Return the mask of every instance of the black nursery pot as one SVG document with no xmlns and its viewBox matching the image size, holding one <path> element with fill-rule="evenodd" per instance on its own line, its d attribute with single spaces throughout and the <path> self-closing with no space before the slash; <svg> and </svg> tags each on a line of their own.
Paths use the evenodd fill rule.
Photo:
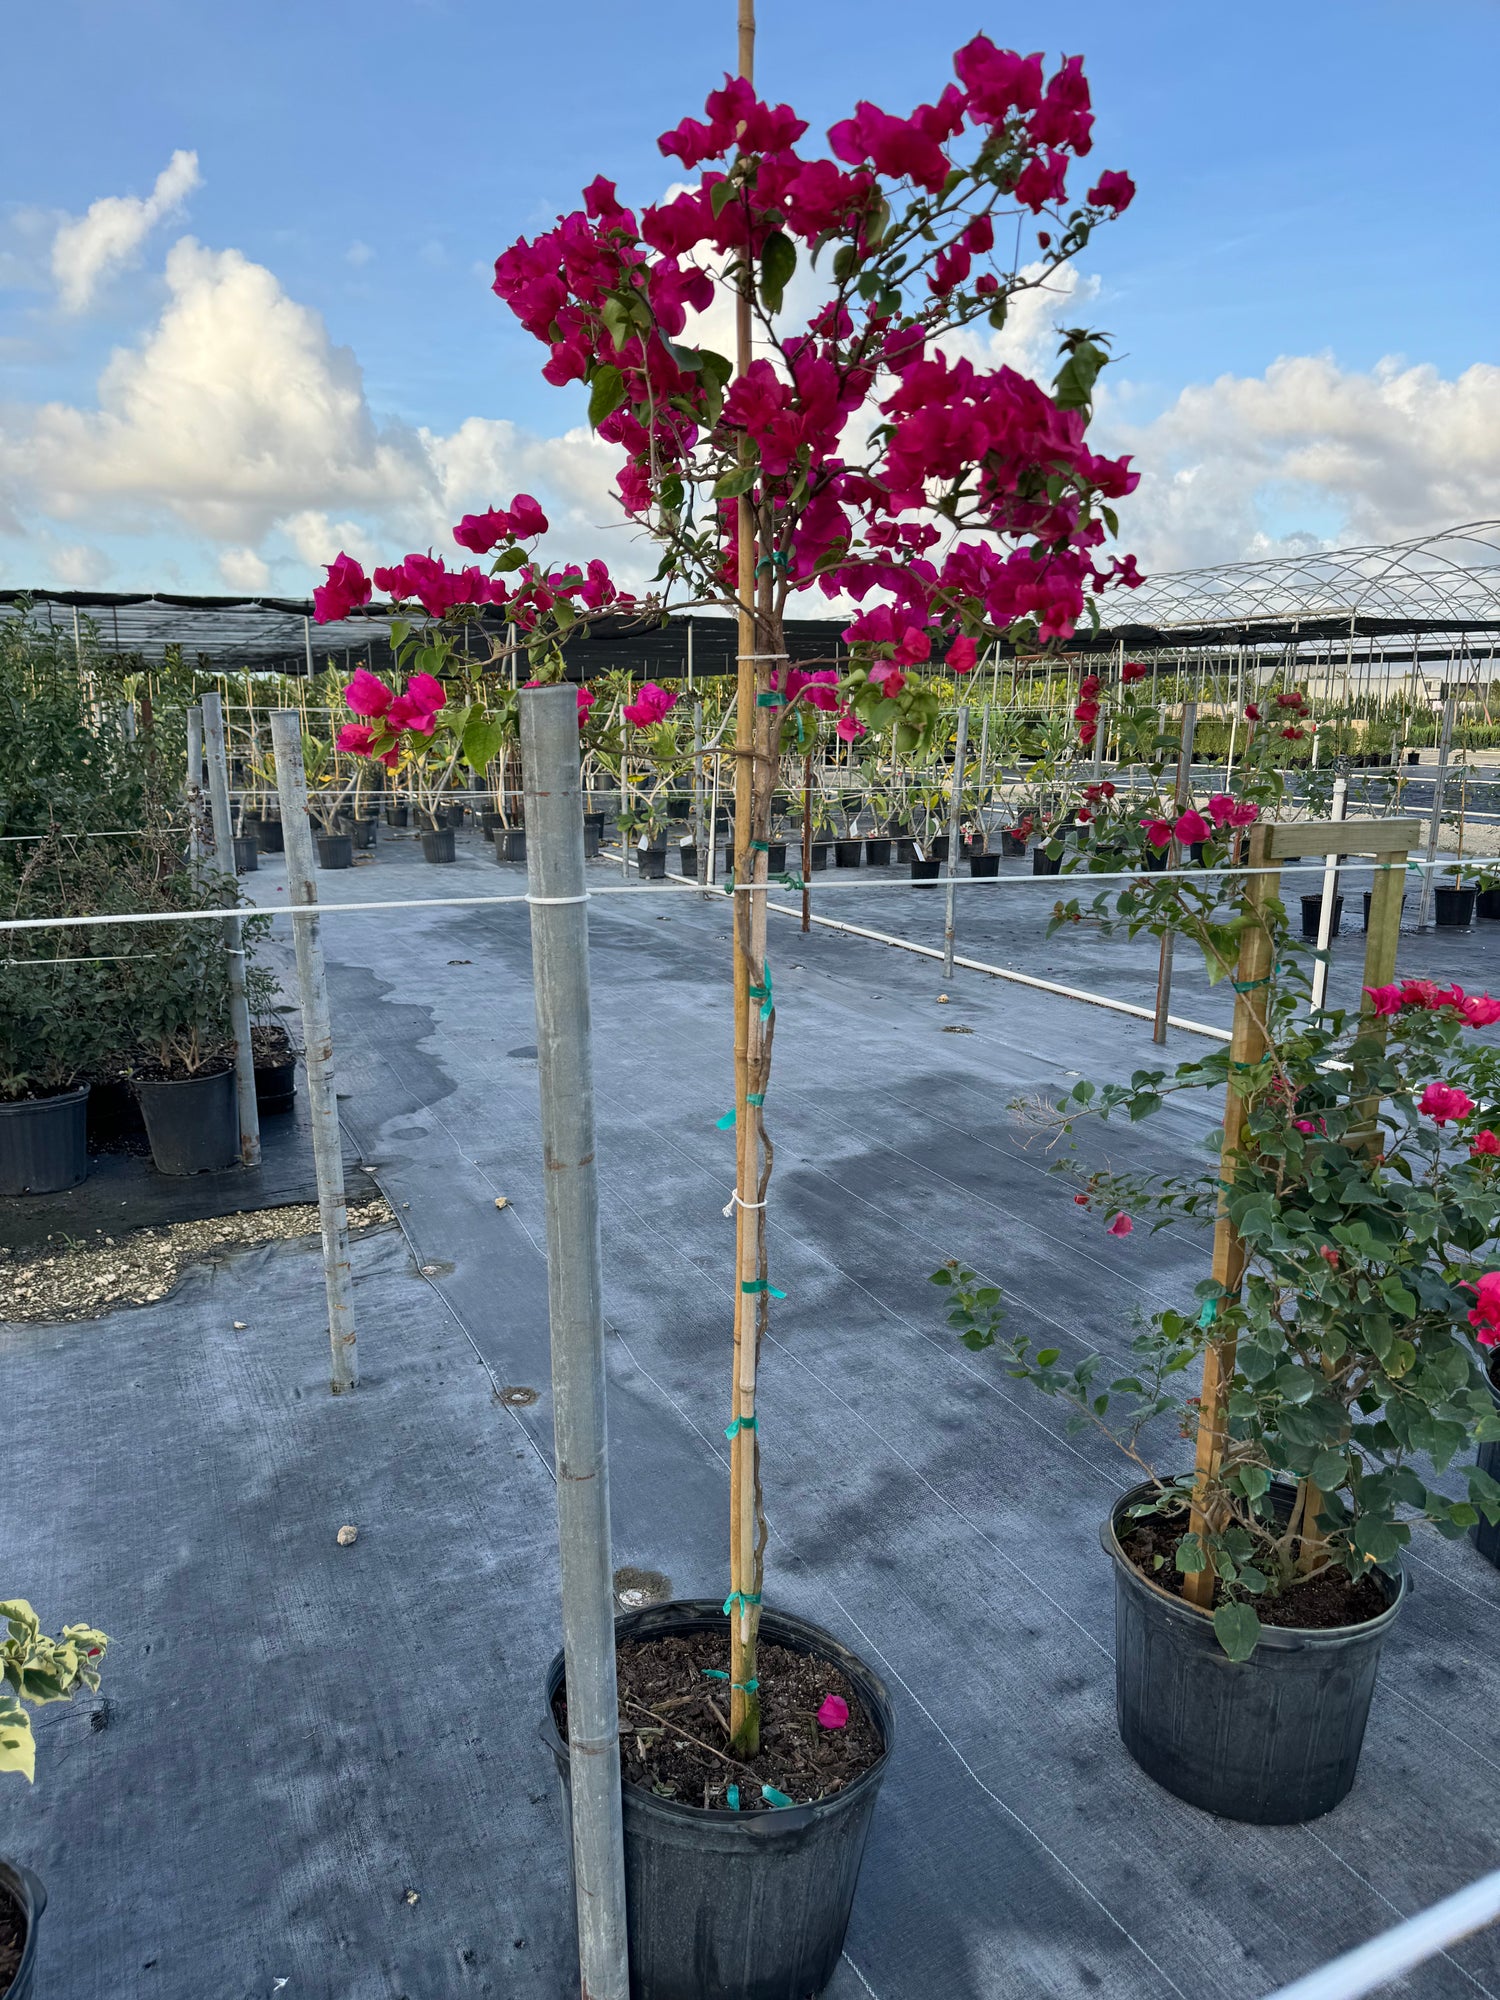
<svg viewBox="0 0 1500 2000">
<path fill-rule="evenodd" d="M 867 861 L 870 866 L 890 866 L 892 852 L 892 841 L 888 838 L 867 838 L 865 842 L 865 852 Z"/>
<path fill-rule="evenodd" d="M 1435 923 L 1440 926 L 1466 927 L 1473 923 L 1477 893 L 1474 888 L 1453 888 L 1437 887 L 1434 892 L 1434 907 Z"/>
<path fill-rule="evenodd" d="M 999 854 L 984 854 L 976 853 L 969 856 L 968 865 L 971 876 L 978 878 L 998 878 L 1001 858 Z"/>
<path fill-rule="evenodd" d="M 353 866 L 353 840 L 350 834 L 327 834 L 319 832 L 316 836 L 317 857 L 320 866 L 327 869 L 347 869 Z"/>
<path fill-rule="evenodd" d="M 1480 1519 L 1470 1531 L 1470 1538 L 1478 1552 L 1493 1565 L 1500 1569 L 1500 1523 L 1491 1524 L 1481 1515 Z M 1500 1439 L 1483 1442 L 1477 1450 L 1477 1466 L 1492 1478 L 1500 1480 Z M 1500 1384 L 1492 1373 L 1488 1373 L 1487 1378 L 1496 1409 L 1500 1415 Z"/>
<path fill-rule="evenodd" d="M 637 849 L 637 861 L 638 873 L 644 880 L 664 880 L 666 873 L 666 854 L 664 850 L 653 848 Z"/>
<path fill-rule="evenodd" d="M 1002 855 L 1010 857 L 1021 857 L 1026 853 L 1026 841 L 1024 837 L 1004 830 L 1001 836 L 1002 845 L 1001 849 Z"/>
<path fill-rule="evenodd" d="M 786 872 L 788 847 L 785 841 L 768 841 L 767 868 L 768 874 L 773 875 Z"/>
<path fill-rule="evenodd" d="M 1136 1763 L 1161 1786 L 1189 1803 L 1228 1819 L 1257 1824 L 1297 1824 L 1325 1815 L 1348 1793 L 1354 1782 L 1383 1643 L 1406 1598 L 1406 1577 L 1384 1578 L 1391 1597 L 1385 1612 L 1361 1625 L 1327 1630 L 1266 1627 L 1250 1659 L 1232 1663 L 1219 1645 L 1209 1615 L 1147 1581 L 1125 1555 L 1117 1536 L 1126 1509 L 1154 1490 L 1143 1484 L 1121 1497 L 1101 1531 L 1101 1542 L 1115 1564 L 1117 1716 L 1122 1741 Z"/>
<path fill-rule="evenodd" d="M 440 807 L 438 814 L 442 827 L 455 830 L 461 829 L 465 822 L 466 809 L 462 804 Z"/>
<path fill-rule="evenodd" d="M 283 1060 L 275 1063 L 255 1065 L 254 1073 L 257 1108 L 263 1114 L 281 1113 L 294 1108 L 297 1056 L 290 1055 Z"/>
<path fill-rule="evenodd" d="M 1500 888 L 1478 891 L 1476 899 L 1476 914 L 1480 919 L 1491 920 L 1500 919 Z"/>
<path fill-rule="evenodd" d="M 1036 846 L 1031 849 L 1033 874 L 1039 876 L 1061 874 L 1062 856 L 1055 859 L 1050 857 L 1045 846 Z"/>
<path fill-rule="evenodd" d="M 832 842 L 814 840 L 810 848 L 810 865 L 812 872 L 824 871 L 828 868 Z"/>
<path fill-rule="evenodd" d="M 40 1879 L 32 1871 L 0 1859 L 0 1899 L 7 1900 L 21 1913 L 25 1939 L 19 1964 L 6 1991 L 5 2000 L 33 2000 L 35 1968 L 40 1920 L 47 1903 L 46 1891 Z"/>
<path fill-rule="evenodd" d="M 456 859 L 455 833 L 451 825 L 446 825 L 435 830 L 423 830 L 420 839 L 424 860 L 430 863 L 453 863 Z"/>
<path fill-rule="evenodd" d="M 631 1991 L 636 2000 L 810 2000 L 824 1992 L 839 1964 L 870 1821 L 892 1748 L 895 1714 L 883 1683 L 833 1636 L 800 1619 L 766 1609 L 761 1617 L 761 1638 L 836 1663 L 885 1739 L 881 1760 L 842 1791 L 816 1803 L 745 1814 L 695 1807 L 658 1796 L 628 1781 L 621 1786 Z M 712 1601 L 680 1601 L 645 1608 L 616 1619 L 617 1639 L 641 1639 L 725 1629 L 722 1608 Z M 565 1673 L 560 1652 L 546 1675 L 541 1736 L 557 1763 L 566 1821 L 570 1818 L 569 1753 L 555 1726 L 552 1703 Z"/>
<path fill-rule="evenodd" d="M 248 833 L 233 837 L 233 849 L 236 872 L 241 875 L 258 871 L 259 844 L 254 834 Z"/>
<path fill-rule="evenodd" d="M 81 1183 L 88 1173 L 87 1130 L 89 1088 L 87 1084 L 73 1090 L 45 1097 L 0 1104 L 0 1197 L 58 1192 Z"/>
<path fill-rule="evenodd" d="M 368 849 L 375 845 L 377 821 L 372 817 L 362 816 L 349 822 L 349 830 L 355 849 Z"/>
<path fill-rule="evenodd" d="M 387 826 L 393 828 L 404 828 L 408 825 L 409 809 L 406 805 L 385 807 L 384 815 Z"/>
<path fill-rule="evenodd" d="M 280 820 L 267 818 L 259 821 L 255 828 L 255 835 L 260 851 L 264 853 L 280 853 L 284 851 L 284 829 Z"/>
<path fill-rule="evenodd" d="M 1301 896 L 1301 916 L 1302 933 L 1305 939 L 1316 940 L 1318 934 L 1322 902 L 1322 894 Z M 1344 899 L 1340 893 L 1334 899 L 1331 937 L 1340 936 Z"/>
<path fill-rule="evenodd" d="M 605 812 L 584 812 L 583 821 L 586 830 L 593 830 L 602 841 L 605 829 Z"/>
<path fill-rule="evenodd" d="M 934 835 L 927 844 L 928 858 L 944 862 L 948 856 L 950 836 L 946 834 Z"/>
<path fill-rule="evenodd" d="M 909 864 L 916 856 L 916 845 L 914 839 L 904 836 L 895 839 L 894 856 L 895 863 L 899 866 Z"/>
<path fill-rule="evenodd" d="M 496 858 L 507 862 L 526 862 L 526 830 L 522 827 L 508 827 L 503 829 L 497 829 L 494 836 L 494 850 Z"/>
<path fill-rule="evenodd" d="M 914 882 L 932 883 L 937 881 L 942 863 L 936 856 L 923 859 L 914 854 L 910 863 L 911 879 Z"/>
<path fill-rule="evenodd" d="M 1371 897 L 1371 891 L 1365 890 L 1363 894 L 1363 923 L 1365 931 L 1368 932 L 1370 919 Z M 1401 911 L 1398 915 L 1398 919 L 1404 912 L 1406 898 L 1404 893 L 1401 900 Z"/>
<path fill-rule="evenodd" d="M 864 843 L 861 839 L 836 840 L 834 844 L 836 866 L 840 868 L 858 868 L 861 864 Z"/>
<path fill-rule="evenodd" d="M 484 810 L 480 816 L 480 825 L 483 836 L 488 839 L 493 839 L 497 829 L 504 824 L 502 817 L 498 812 L 491 810 Z"/>
<path fill-rule="evenodd" d="M 136 1087 L 156 1169 L 167 1176 L 186 1176 L 231 1166 L 239 1159 L 239 1126 L 235 1073 L 232 1065 L 213 1073 L 174 1080 L 137 1080 Z"/>
</svg>

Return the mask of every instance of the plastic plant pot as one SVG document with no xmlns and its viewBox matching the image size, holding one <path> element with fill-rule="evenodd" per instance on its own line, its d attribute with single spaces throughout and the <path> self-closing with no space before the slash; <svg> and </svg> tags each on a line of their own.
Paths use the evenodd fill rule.
<svg viewBox="0 0 1500 2000">
<path fill-rule="evenodd" d="M 33 2000 L 39 1926 L 47 1902 L 46 1891 L 40 1879 L 29 1870 L 14 1863 L 0 1860 L 0 1899 L 8 1900 L 21 1914 L 24 1935 L 20 1961 L 6 1991 L 5 2000 Z"/>
<path fill-rule="evenodd" d="M 900 836 L 895 839 L 894 850 L 894 860 L 897 866 L 907 866 L 916 856 L 916 845 L 913 838 L 905 836 Z"/>
<path fill-rule="evenodd" d="M 928 859 L 947 861 L 950 841 L 950 836 L 946 834 L 940 834 L 932 837 L 927 846 Z"/>
<path fill-rule="evenodd" d="M 494 847 L 497 858 L 509 862 L 526 862 L 526 830 L 521 827 L 508 827 L 497 831 L 494 837 Z"/>
<path fill-rule="evenodd" d="M 666 873 L 666 852 L 662 849 L 646 848 L 637 850 L 637 866 L 639 875 L 645 880 L 664 880 Z"/>
<path fill-rule="evenodd" d="M 403 829 L 407 827 L 409 816 L 409 808 L 405 805 L 398 805 L 385 808 L 384 815 L 387 826 L 394 829 Z"/>
<path fill-rule="evenodd" d="M 347 869 L 353 867 L 353 840 L 350 834 L 328 834 L 319 832 L 316 836 L 315 841 L 319 866 L 328 869 Z"/>
<path fill-rule="evenodd" d="M 487 839 L 493 840 L 497 829 L 501 828 L 504 823 L 500 814 L 492 810 L 485 810 L 480 816 L 480 825 L 483 836 Z"/>
<path fill-rule="evenodd" d="M 1148 1581 L 1124 1553 L 1117 1534 L 1127 1508 L 1154 1490 L 1142 1484 L 1119 1498 L 1100 1535 L 1115 1570 L 1117 1719 L 1124 1747 L 1151 1779 L 1186 1802 L 1221 1817 L 1255 1824 L 1297 1824 L 1323 1816 L 1347 1795 L 1355 1778 L 1383 1643 L 1405 1600 L 1407 1579 L 1379 1574 L 1390 1590 L 1386 1611 L 1360 1625 L 1323 1630 L 1266 1626 L 1251 1658 L 1233 1663 L 1221 1649 L 1208 1614 Z"/>
<path fill-rule="evenodd" d="M 1475 909 L 1477 917 L 1484 920 L 1500 920 L 1500 888 L 1478 891 Z"/>
<path fill-rule="evenodd" d="M 1500 1523 L 1491 1524 L 1481 1515 L 1479 1522 L 1469 1531 L 1471 1540 L 1479 1553 L 1494 1566 L 1500 1569 Z M 1477 1449 L 1477 1465 L 1493 1479 L 1500 1479 L 1500 1439 L 1484 1442 Z M 1500 1383 L 1491 1371 L 1488 1376 L 1491 1393 L 1500 1415 Z"/>
<path fill-rule="evenodd" d="M 894 1714 L 885 1686 L 856 1656 L 818 1627 L 767 1608 L 761 1613 L 760 1638 L 835 1662 L 885 1739 L 882 1758 L 843 1790 L 815 1803 L 747 1813 L 691 1806 L 625 1781 L 622 1800 L 631 1992 L 650 2000 L 810 2000 L 823 1993 L 838 1968 L 871 1817 L 893 1744 Z M 646 1608 L 616 1619 L 618 1639 L 640 1639 L 725 1628 L 722 1608 L 710 1601 L 678 1601 Z M 558 1653 L 547 1673 L 541 1738 L 555 1759 L 563 1794 L 564 1824 L 570 1824 L 569 1751 L 554 1721 L 553 1699 L 563 1680 L 563 1657 Z"/>
<path fill-rule="evenodd" d="M 451 825 L 446 825 L 435 830 L 423 830 L 420 839 L 424 860 L 432 864 L 451 863 L 456 860 L 455 832 Z"/>
<path fill-rule="evenodd" d="M 363 816 L 348 822 L 348 829 L 356 849 L 367 849 L 375 846 L 376 834 L 376 821 L 373 817 Z"/>
<path fill-rule="evenodd" d="M 1319 929 L 1322 901 L 1321 894 L 1301 896 L 1301 925 L 1304 938 L 1316 941 Z M 1341 893 L 1334 898 L 1332 926 L 1330 936 L 1340 936 L 1344 898 Z"/>
<path fill-rule="evenodd" d="M 828 868 L 832 845 L 829 841 L 813 840 L 809 851 L 811 872 L 822 872 Z"/>
<path fill-rule="evenodd" d="M 89 1086 L 85 1084 L 69 1092 L 0 1104 L 0 1196 L 52 1193 L 76 1186 L 86 1178 L 88 1171 L 87 1143 Z"/>
<path fill-rule="evenodd" d="M 440 807 L 438 814 L 443 829 L 461 830 L 465 823 L 466 808 L 460 804 Z"/>
<path fill-rule="evenodd" d="M 1053 858 L 1049 855 L 1045 846 L 1040 845 L 1032 848 L 1031 853 L 1033 874 L 1039 876 L 1061 874 L 1062 857 Z"/>
<path fill-rule="evenodd" d="M 785 872 L 787 868 L 787 855 L 788 849 L 786 841 L 772 841 L 768 843 L 767 868 L 768 874 L 773 875 Z"/>
<path fill-rule="evenodd" d="M 266 818 L 260 821 L 255 830 L 258 845 L 261 853 L 280 853 L 284 851 L 284 829 L 279 819 Z"/>
<path fill-rule="evenodd" d="M 601 833 L 595 828 L 586 824 L 583 829 L 584 856 L 586 860 L 596 858 L 600 851 Z"/>
<path fill-rule="evenodd" d="M 257 1108 L 263 1114 L 274 1114 L 291 1110 L 294 1104 L 297 1056 L 291 1054 L 283 1060 L 273 1063 L 256 1065 L 254 1071 Z"/>
<path fill-rule="evenodd" d="M 875 837 L 865 839 L 865 854 L 868 865 L 873 867 L 890 865 L 892 856 L 892 842 L 890 838 Z"/>
<path fill-rule="evenodd" d="M 233 837 L 233 850 L 236 873 L 241 875 L 258 871 L 258 864 L 260 848 L 257 839 L 251 834 L 247 833 Z"/>
<path fill-rule="evenodd" d="M 1001 858 L 998 854 L 986 854 L 976 853 L 970 855 L 967 865 L 971 876 L 977 878 L 998 878 Z"/>
<path fill-rule="evenodd" d="M 1368 932 L 1370 918 L 1371 892 L 1367 890 L 1363 892 L 1363 923 L 1365 931 Z M 1401 913 L 1404 913 L 1406 898 L 1404 893 L 1401 900 Z"/>
<path fill-rule="evenodd" d="M 858 868 L 862 863 L 864 843 L 861 839 L 853 838 L 834 841 L 835 865 L 839 868 Z"/>
<path fill-rule="evenodd" d="M 934 883 L 938 880 L 942 863 L 937 857 L 922 858 L 914 855 L 910 863 L 911 881 L 922 883 Z"/>
<path fill-rule="evenodd" d="M 155 1167 L 163 1174 L 180 1177 L 226 1168 L 239 1159 L 239 1126 L 234 1069 L 227 1065 L 221 1070 L 188 1078 L 167 1080 L 138 1080 L 136 1086 Z"/>
<path fill-rule="evenodd" d="M 1474 920 L 1477 891 L 1472 888 L 1438 887 L 1434 891 L 1434 920 L 1437 926 L 1468 927 Z"/>
<path fill-rule="evenodd" d="M 1001 851 L 1003 856 L 1015 858 L 1024 856 L 1027 850 L 1025 837 L 1008 831 L 1003 831 L 1001 837 L 1002 844 Z"/>
</svg>

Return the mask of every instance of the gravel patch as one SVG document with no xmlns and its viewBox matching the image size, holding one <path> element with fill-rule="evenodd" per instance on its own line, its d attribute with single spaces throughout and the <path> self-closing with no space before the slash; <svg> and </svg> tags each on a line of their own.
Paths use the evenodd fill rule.
<svg viewBox="0 0 1500 2000">
<path fill-rule="evenodd" d="M 58 1232 L 44 1245 L 20 1252 L 0 1248 L 0 1320 L 12 1323 L 69 1321 L 101 1316 L 119 1306 L 152 1303 L 165 1298 L 189 1265 L 222 1262 L 233 1252 L 269 1241 L 318 1235 L 320 1211 L 314 1202 L 198 1220 L 84 1240 Z M 395 1220 L 384 1197 L 377 1195 L 348 1204 L 350 1232 L 364 1232 Z"/>
</svg>

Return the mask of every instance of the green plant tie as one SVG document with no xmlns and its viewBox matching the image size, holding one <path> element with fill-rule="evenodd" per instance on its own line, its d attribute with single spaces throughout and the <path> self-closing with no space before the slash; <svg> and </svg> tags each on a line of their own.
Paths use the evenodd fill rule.
<svg viewBox="0 0 1500 2000">
<path fill-rule="evenodd" d="M 716 1129 L 723 1130 L 731 1129 L 736 1124 L 736 1110 L 732 1106 L 728 1111 L 715 1121 Z"/>
<path fill-rule="evenodd" d="M 740 1798 L 738 1785 L 732 1784 L 726 1788 L 726 1801 L 729 1809 L 736 1812 L 740 1811 Z"/>
<path fill-rule="evenodd" d="M 761 1593 L 747 1593 L 740 1591 L 732 1591 L 724 1602 L 723 1611 L 725 1616 L 731 1615 L 737 1604 L 742 1615 L 747 1614 L 751 1605 L 759 1605 L 761 1601 Z"/>
<path fill-rule="evenodd" d="M 746 1100 L 747 1106 L 763 1107 L 765 1102 L 765 1092 L 760 1092 L 747 1093 Z"/>
<path fill-rule="evenodd" d="M 784 1300 L 788 1296 L 785 1292 L 771 1285 L 764 1279 L 741 1281 L 741 1293 L 752 1295 L 766 1293 L 773 1299 Z"/>
<path fill-rule="evenodd" d="M 1215 1322 L 1217 1315 L 1217 1300 L 1210 1298 L 1203 1302 L 1198 1321 L 1200 1328 L 1206 1329 Z"/>
<path fill-rule="evenodd" d="M 1273 976 L 1269 974 L 1262 978 L 1249 981 L 1233 980 L 1231 983 L 1234 991 L 1238 993 L 1245 993 L 1270 984 Z"/>
<path fill-rule="evenodd" d="M 733 1687 L 752 1693 L 758 1690 L 758 1678 L 753 1678 L 743 1683 L 735 1683 L 731 1681 L 728 1673 L 723 1670 L 713 1669 L 701 1669 L 702 1674 L 706 1677 L 721 1681 L 726 1681 Z"/>
<path fill-rule="evenodd" d="M 751 851 L 769 853 L 769 843 L 765 841 L 757 839 L 752 839 L 749 843 L 749 847 Z"/>
<path fill-rule="evenodd" d="M 758 694 L 756 707 L 774 709 L 785 705 L 785 697 L 780 693 L 774 690 Z"/>
<path fill-rule="evenodd" d="M 760 1017 L 763 1022 L 770 1019 L 774 1005 L 771 972 L 767 964 L 764 985 L 753 985 L 748 988 L 749 996 L 753 999 L 761 1001 Z"/>
<path fill-rule="evenodd" d="M 758 1418 L 755 1414 L 745 1417 L 736 1416 L 725 1429 L 724 1435 L 731 1440 L 742 1430 L 754 1430 L 758 1432 Z"/>
<path fill-rule="evenodd" d="M 806 887 L 806 883 L 800 878 L 789 873 L 782 873 L 769 878 L 793 891 L 801 891 Z"/>
<path fill-rule="evenodd" d="M 786 1795 L 775 1788 L 764 1784 L 761 1789 L 762 1798 L 768 1804 L 774 1807 L 789 1807 L 793 1805 L 793 1801 Z"/>
<path fill-rule="evenodd" d="M 736 1110 L 732 1108 L 715 1121 L 716 1129 L 725 1130 L 733 1128 L 736 1123 Z M 759 1108 L 765 1105 L 765 1092 L 753 1092 L 747 1094 L 746 1101 L 747 1105 Z"/>
<path fill-rule="evenodd" d="M 787 550 L 776 550 L 758 559 L 754 573 L 757 577 L 763 569 L 780 567 L 784 573 L 789 573 L 790 556 Z"/>
</svg>

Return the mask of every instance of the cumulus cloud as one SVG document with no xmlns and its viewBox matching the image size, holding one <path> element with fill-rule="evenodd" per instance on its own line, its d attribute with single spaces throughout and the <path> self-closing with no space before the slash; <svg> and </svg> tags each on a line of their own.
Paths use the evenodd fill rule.
<svg viewBox="0 0 1500 2000">
<path fill-rule="evenodd" d="M 1184 389 L 1163 413 L 1147 424 L 1132 424 L 1107 403 L 1101 428 L 1113 448 L 1134 451 L 1143 481 L 1121 524 L 1145 565 L 1160 571 L 1317 547 L 1383 543 L 1475 520 L 1500 517 L 1500 367 L 1477 363 L 1450 379 L 1431 366 L 1388 357 L 1368 372 L 1346 371 L 1326 355 L 1280 358 L 1259 377 L 1226 377 Z"/>
<path fill-rule="evenodd" d="M 177 210 L 201 181 L 197 152 L 177 149 L 158 177 L 149 197 L 111 196 L 96 200 L 81 218 L 69 218 L 58 227 L 52 243 L 51 266 L 62 306 L 71 314 L 86 310 L 104 278 L 135 255 L 154 226 Z"/>
<path fill-rule="evenodd" d="M 225 548 L 218 558 L 218 569 L 224 584 L 231 590 L 255 594 L 264 592 L 270 580 L 270 569 L 265 560 L 252 549 L 241 547 Z"/>
</svg>

